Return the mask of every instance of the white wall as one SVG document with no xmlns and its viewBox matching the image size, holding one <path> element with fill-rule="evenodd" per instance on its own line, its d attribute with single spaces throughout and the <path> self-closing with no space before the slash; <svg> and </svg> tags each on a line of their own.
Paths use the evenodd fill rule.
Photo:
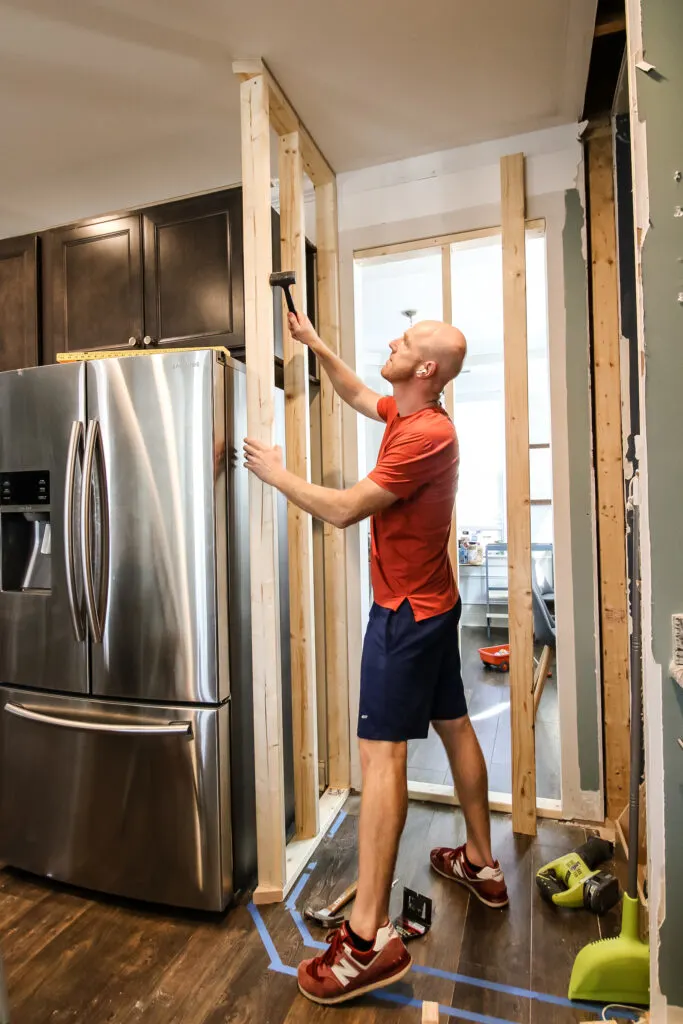
<svg viewBox="0 0 683 1024">
<path fill-rule="evenodd" d="M 583 172 L 578 124 L 439 153 L 339 175 L 340 259 L 343 357 L 355 366 L 353 253 L 357 250 L 500 224 L 500 156 L 524 151 L 526 158 L 528 217 L 546 219 L 548 256 L 551 390 L 553 394 L 552 434 L 554 458 L 555 531 L 557 558 L 557 603 L 559 676 L 563 740 L 563 806 L 567 814 L 599 819 L 602 815 L 602 792 L 581 793 L 579 782 L 575 669 L 572 655 L 574 631 L 572 578 L 569 539 L 567 430 L 569 417 L 565 380 L 565 317 L 562 238 L 565 213 L 565 191 L 580 188 Z M 363 524 L 349 531 L 347 547 L 349 590 L 351 729 L 355 736 L 362 638 L 367 618 L 367 526 Z M 357 445 L 364 446 L 363 425 L 351 410 L 344 410 L 345 474 L 347 486 L 358 480 Z M 354 743 L 353 785 L 360 787 L 360 768 Z M 357 605 L 360 587 L 362 606 Z"/>
</svg>

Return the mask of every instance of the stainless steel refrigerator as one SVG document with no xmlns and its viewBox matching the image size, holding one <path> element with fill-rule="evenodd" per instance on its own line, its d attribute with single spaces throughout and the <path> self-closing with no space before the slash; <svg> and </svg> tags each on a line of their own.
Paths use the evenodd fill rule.
<svg viewBox="0 0 683 1024">
<path fill-rule="evenodd" d="M 230 901 L 237 880 L 246 884 L 255 864 L 247 482 L 240 451 L 246 423 L 245 368 L 214 351 L 175 352 L 56 365 L 0 374 L 0 862 L 104 892 L 189 907 L 220 910 Z"/>
</svg>

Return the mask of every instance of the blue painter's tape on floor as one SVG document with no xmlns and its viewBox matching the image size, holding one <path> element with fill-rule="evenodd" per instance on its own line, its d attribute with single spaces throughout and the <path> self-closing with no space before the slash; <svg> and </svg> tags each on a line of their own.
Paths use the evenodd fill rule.
<svg viewBox="0 0 683 1024">
<path fill-rule="evenodd" d="M 262 941 L 271 961 L 271 967 L 275 964 L 282 965 L 282 962 L 268 931 L 261 915 L 256 906 L 251 901 L 247 908 L 254 922 Z"/>
<path fill-rule="evenodd" d="M 304 872 L 291 892 L 289 897 L 285 905 L 287 910 L 291 910 L 296 906 L 296 901 L 310 878 L 310 872 Z"/>
<path fill-rule="evenodd" d="M 319 950 L 324 950 L 328 948 L 328 944 L 314 940 L 302 916 L 299 911 L 294 908 L 289 911 L 297 927 L 305 945 L 308 948 Z"/>
<path fill-rule="evenodd" d="M 582 1010 L 599 1014 L 602 1008 L 598 1003 L 573 1002 L 565 998 L 514 986 L 509 986 L 413 963 L 413 972 L 436 977 L 451 981 L 543 1003 Z M 283 964 L 258 909 L 251 902 L 248 908 L 271 961 L 270 968 L 274 971 L 296 977 L 296 969 Z M 484 1015 L 458 1008 L 440 1006 L 440 1012 L 453 1019 L 467 1021 L 477 1024 L 515 1024 L 506 1019 Z M 293 904 L 296 898 L 295 894 L 288 902 L 287 907 L 306 947 L 320 951 L 328 948 L 327 943 L 319 942 L 313 938 L 301 914 Z M 423 1002 L 385 990 L 373 993 L 374 997 L 403 1005 L 421 1007 Z M 634 1021 L 633 1013 L 616 1009 L 610 1019 Z"/>
<path fill-rule="evenodd" d="M 328 833 L 328 837 L 334 837 L 346 817 L 346 813 L 342 810 L 337 817 L 331 827 Z"/>
<path fill-rule="evenodd" d="M 269 965 L 269 969 L 275 972 L 293 977 L 297 977 L 297 969 L 286 965 L 281 962 L 277 964 L 272 963 Z"/>
</svg>

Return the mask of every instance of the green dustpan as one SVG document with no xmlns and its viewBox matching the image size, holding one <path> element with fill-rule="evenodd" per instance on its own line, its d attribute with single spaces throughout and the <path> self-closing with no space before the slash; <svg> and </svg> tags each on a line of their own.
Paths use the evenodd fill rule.
<svg viewBox="0 0 683 1024">
<path fill-rule="evenodd" d="M 639 938 L 639 903 L 624 893 L 622 909 L 622 928 L 619 937 L 600 940 L 589 944 L 580 951 L 575 961 L 570 981 L 568 994 L 570 999 L 610 1003 L 614 1002 L 649 1006 L 649 946 Z"/>
<path fill-rule="evenodd" d="M 630 535 L 633 555 L 634 579 L 631 602 L 631 729 L 628 870 L 628 887 L 623 897 L 621 934 L 616 938 L 596 941 L 583 948 L 575 960 L 568 992 L 570 999 L 649 1006 L 649 946 L 639 938 L 638 860 L 639 797 L 642 757 L 642 695 L 640 567 L 638 474 L 632 482 L 628 508 L 632 515 Z"/>
</svg>

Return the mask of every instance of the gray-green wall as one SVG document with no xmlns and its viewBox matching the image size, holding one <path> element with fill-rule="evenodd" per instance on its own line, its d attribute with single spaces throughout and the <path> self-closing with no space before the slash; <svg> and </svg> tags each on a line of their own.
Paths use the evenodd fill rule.
<svg viewBox="0 0 683 1024">
<path fill-rule="evenodd" d="M 594 586 L 595 562 L 593 533 L 592 432 L 590 389 L 590 355 L 588 333 L 587 267 L 583 249 L 584 210 L 578 190 L 569 190 L 565 196 L 565 224 L 563 236 L 566 324 L 566 365 L 569 414 L 569 442 L 571 549 L 574 601 L 577 721 L 581 790 L 596 791 L 600 788 L 600 758 L 599 715 L 596 676 L 596 615 Z"/>
<path fill-rule="evenodd" d="M 660 932 L 660 985 L 670 1004 L 683 1006 L 683 752 L 676 740 L 683 735 L 683 691 L 669 678 L 668 667 L 671 657 L 671 614 L 683 612 L 683 306 L 677 297 L 683 290 L 683 217 L 676 215 L 676 207 L 683 207 L 683 183 L 675 180 L 677 170 L 683 175 L 683 0 L 642 0 L 643 42 L 646 60 L 656 66 L 655 74 L 636 73 L 640 116 L 646 122 L 650 223 L 643 249 L 644 338 L 646 362 L 645 411 L 652 595 L 652 639 L 654 659 L 662 668 L 662 698 L 666 885 L 666 916 Z M 648 786 L 660 786 L 663 780 L 649 777 Z"/>
</svg>

